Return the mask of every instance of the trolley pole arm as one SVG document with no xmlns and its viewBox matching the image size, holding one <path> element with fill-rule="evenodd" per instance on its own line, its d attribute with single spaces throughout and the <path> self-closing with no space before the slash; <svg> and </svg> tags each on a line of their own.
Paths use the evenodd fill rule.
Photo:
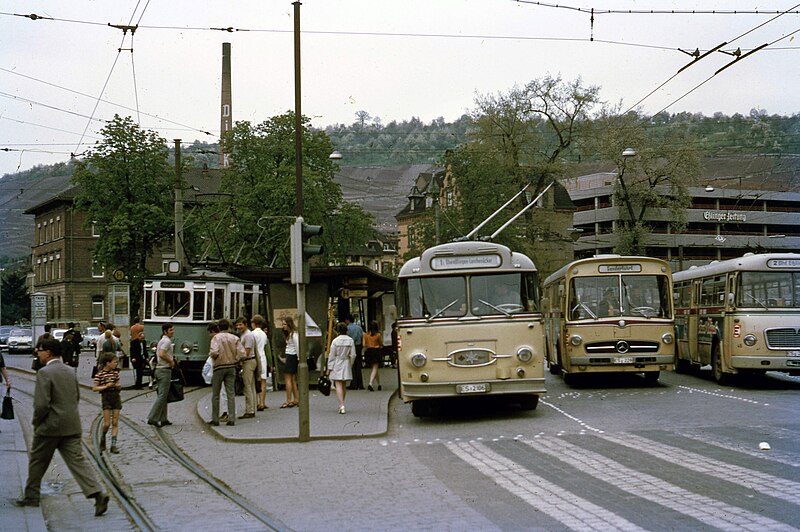
<svg viewBox="0 0 800 532">
<path fill-rule="evenodd" d="M 510 219 L 490 236 L 490 240 L 495 238 L 497 236 L 508 226 L 512 223 L 518 218 L 526 211 L 530 208 L 535 205 L 538 200 L 552 187 L 554 182 L 551 182 L 540 194 L 521 210 L 513 217 Z"/>
<path fill-rule="evenodd" d="M 510 204 L 522 194 L 531 185 L 528 183 L 515 195 L 499 208 L 476 227 L 469 233 L 461 238 L 460 240 L 468 240 L 474 237 L 475 234 L 494 217 L 501 211 Z"/>
</svg>

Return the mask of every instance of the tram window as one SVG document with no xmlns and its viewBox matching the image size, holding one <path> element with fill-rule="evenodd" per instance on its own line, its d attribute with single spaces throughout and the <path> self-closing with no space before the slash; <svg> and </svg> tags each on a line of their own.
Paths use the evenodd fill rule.
<svg viewBox="0 0 800 532">
<path fill-rule="evenodd" d="M 488 275 L 474 276 L 470 278 L 470 288 L 472 313 L 476 315 L 493 315 L 511 313 L 538 311 L 538 290 L 535 275 L 509 274 Z"/>
<path fill-rule="evenodd" d="M 224 289 L 220 288 L 215 288 L 214 293 L 214 304 L 213 311 L 214 311 L 212 319 L 216 320 L 224 318 L 224 312 L 225 294 Z"/>
<path fill-rule="evenodd" d="M 250 291 L 243 294 L 243 304 L 244 308 L 243 312 L 243 316 L 248 318 L 253 316 L 253 295 Z"/>
<path fill-rule="evenodd" d="M 204 307 L 205 303 L 205 292 L 194 292 L 194 302 L 193 306 L 192 315 L 193 320 L 198 321 L 205 321 L 205 311 Z"/>
<path fill-rule="evenodd" d="M 141 313 L 144 319 L 148 319 L 152 318 L 151 307 L 152 309 L 152 290 L 145 290 L 145 299 L 144 308 Z"/>
<path fill-rule="evenodd" d="M 407 280 L 401 288 L 404 292 L 401 296 L 404 302 L 404 316 L 414 318 L 448 317 L 463 316 L 466 311 L 466 299 L 465 278 L 458 276 L 446 277 L 412 278 Z"/>
<path fill-rule="evenodd" d="M 205 321 L 209 321 L 213 320 L 213 292 L 208 291 L 206 294 L 205 318 Z"/>
<path fill-rule="evenodd" d="M 171 317 L 190 317 L 190 292 L 186 291 L 156 291 L 155 296 L 155 306 L 154 313 L 156 316 Z"/>
<path fill-rule="evenodd" d="M 743 272 L 739 277 L 739 281 L 736 300 L 738 306 L 749 307 L 755 306 L 769 308 L 800 307 L 800 273 L 786 272 Z"/>
<path fill-rule="evenodd" d="M 668 317 L 672 295 L 667 277 L 662 275 L 639 275 L 635 276 L 622 276 L 623 313 L 627 315 L 639 315 L 647 317 Z M 724 292 L 724 278 L 722 285 Z"/>
</svg>

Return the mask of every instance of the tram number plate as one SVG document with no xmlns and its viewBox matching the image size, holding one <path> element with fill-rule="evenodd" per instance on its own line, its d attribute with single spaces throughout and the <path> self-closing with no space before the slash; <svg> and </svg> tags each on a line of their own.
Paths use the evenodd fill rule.
<svg viewBox="0 0 800 532">
<path fill-rule="evenodd" d="M 789 351 L 788 354 L 789 357 L 800 357 L 800 351 Z"/>
<path fill-rule="evenodd" d="M 631 364 L 635 361 L 634 357 L 618 357 L 613 361 L 617 364 Z"/>
<path fill-rule="evenodd" d="M 462 394 L 484 393 L 488 392 L 490 388 L 488 383 L 479 383 L 477 384 L 460 384 L 456 386 L 457 393 Z"/>
</svg>

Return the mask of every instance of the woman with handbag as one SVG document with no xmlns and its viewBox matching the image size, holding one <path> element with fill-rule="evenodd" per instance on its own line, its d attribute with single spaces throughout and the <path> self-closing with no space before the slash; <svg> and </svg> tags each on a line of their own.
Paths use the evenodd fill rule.
<svg viewBox="0 0 800 532">
<path fill-rule="evenodd" d="M 329 377 L 334 383 L 336 391 L 336 395 L 339 405 L 339 414 L 345 414 L 345 400 L 348 381 L 352 380 L 353 377 L 352 366 L 355 361 L 356 355 L 355 345 L 353 340 L 347 333 L 347 323 L 338 323 L 336 327 L 338 335 L 331 343 L 327 367 L 327 373 Z"/>
<path fill-rule="evenodd" d="M 296 407 L 299 403 L 299 395 L 296 377 L 298 366 L 298 356 L 299 336 L 296 330 L 293 319 L 289 316 L 282 318 L 282 329 L 286 341 L 284 370 L 283 370 L 286 395 L 286 401 L 279 408 L 285 408 Z"/>
</svg>

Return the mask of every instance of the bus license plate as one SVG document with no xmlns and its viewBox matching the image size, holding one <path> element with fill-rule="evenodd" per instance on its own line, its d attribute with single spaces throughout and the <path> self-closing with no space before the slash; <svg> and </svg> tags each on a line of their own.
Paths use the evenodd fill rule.
<svg viewBox="0 0 800 532">
<path fill-rule="evenodd" d="M 618 364 L 633 364 L 634 362 L 634 358 L 632 357 L 619 357 L 615 359 L 615 363 Z"/>
<path fill-rule="evenodd" d="M 800 351 L 789 351 L 788 354 L 789 357 L 800 357 Z"/>
<path fill-rule="evenodd" d="M 457 393 L 461 394 L 484 393 L 489 391 L 489 383 L 479 383 L 477 384 L 460 384 L 456 386 Z"/>
</svg>

